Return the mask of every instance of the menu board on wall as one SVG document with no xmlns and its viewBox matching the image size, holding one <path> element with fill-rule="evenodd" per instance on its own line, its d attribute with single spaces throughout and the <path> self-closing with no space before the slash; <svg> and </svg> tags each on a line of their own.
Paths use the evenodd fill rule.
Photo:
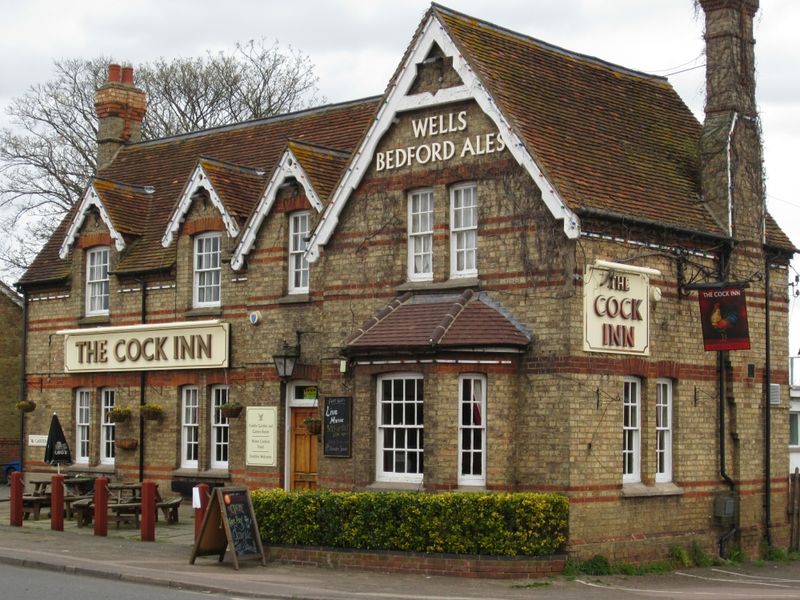
<svg viewBox="0 0 800 600">
<path fill-rule="evenodd" d="M 352 418 L 351 409 L 351 397 L 326 397 L 324 403 L 323 426 L 323 443 L 324 457 L 350 457 L 351 451 Z"/>
<path fill-rule="evenodd" d="M 254 466 L 277 466 L 277 407 L 246 407 L 246 464 Z"/>
</svg>

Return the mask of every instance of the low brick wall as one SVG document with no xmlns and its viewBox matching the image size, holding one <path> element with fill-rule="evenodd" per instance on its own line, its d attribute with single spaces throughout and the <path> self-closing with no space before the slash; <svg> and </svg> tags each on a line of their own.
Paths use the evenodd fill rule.
<svg viewBox="0 0 800 600">
<path fill-rule="evenodd" d="M 556 555 L 545 557 L 506 557 L 464 556 L 452 554 L 433 554 L 379 551 L 345 550 L 316 547 L 269 546 L 264 549 L 269 560 L 291 564 L 385 572 L 498 579 L 529 579 L 560 575 L 565 567 L 567 555 Z"/>
</svg>

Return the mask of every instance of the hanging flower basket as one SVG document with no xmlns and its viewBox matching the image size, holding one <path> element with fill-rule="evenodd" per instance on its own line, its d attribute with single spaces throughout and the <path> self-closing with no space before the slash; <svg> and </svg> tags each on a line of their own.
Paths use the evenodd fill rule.
<svg viewBox="0 0 800 600">
<path fill-rule="evenodd" d="M 36 403 L 32 401 L 28 400 L 24 400 L 16 403 L 16 407 L 20 412 L 27 413 L 34 411 L 36 407 Z"/>
<path fill-rule="evenodd" d="M 163 409 L 160 405 L 147 403 L 147 404 L 142 405 L 140 410 L 142 417 L 146 420 L 159 420 L 163 415 Z"/>
<path fill-rule="evenodd" d="M 237 402 L 233 402 L 220 405 L 220 410 L 223 416 L 228 419 L 233 418 L 239 417 L 245 406 Z"/>
<path fill-rule="evenodd" d="M 313 435 L 320 435 L 322 427 L 321 419 L 315 417 L 313 418 L 307 418 L 303 421 L 305 425 L 308 432 Z"/>
<path fill-rule="evenodd" d="M 115 440 L 116 447 L 126 450 L 135 450 L 138 445 L 138 441 L 134 438 L 122 438 Z"/>
<path fill-rule="evenodd" d="M 126 407 L 116 407 L 109 410 L 108 415 L 108 420 L 114 423 L 122 423 L 128 421 L 131 415 L 131 409 Z"/>
</svg>

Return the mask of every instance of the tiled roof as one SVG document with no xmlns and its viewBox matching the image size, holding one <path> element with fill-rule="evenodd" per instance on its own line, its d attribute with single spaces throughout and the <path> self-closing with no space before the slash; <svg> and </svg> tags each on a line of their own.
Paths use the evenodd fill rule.
<svg viewBox="0 0 800 600">
<path fill-rule="evenodd" d="M 247 218 L 257 202 L 266 184 L 266 172 L 203 157 L 198 162 L 208 176 L 210 182 L 216 192 L 219 196 L 229 213 L 239 218 L 240 223 Z"/>
<path fill-rule="evenodd" d="M 318 196 L 323 202 L 327 201 L 348 162 L 350 153 L 339 150 L 332 149 L 292 140 L 287 146 L 308 176 Z"/>
<path fill-rule="evenodd" d="M 460 294 L 426 294 L 414 295 L 407 293 L 396 298 L 367 321 L 349 337 L 345 345 L 345 352 L 352 354 L 363 352 L 386 350 L 399 350 L 420 351 L 442 349 L 465 349 L 479 347 L 508 347 L 522 349 L 530 343 L 530 338 L 519 326 L 486 296 L 468 290 Z"/>
<path fill-rule="evenodd" d="M 126 185 L 155 188 L 150 202 L 129 206 L 128 222 L 134 224 L 139 235 L 125 250 L 117 268 L 118 272 L 142 272 L 169 268 L 175 263 L 175 243 L 166 249 L 160 244 L 170 216 L 183 189 L 202 156 L 214 174 L 214 184 L 231 204 L 228 209 L 245 219 L 257 198 L 253 200 L 257 177 L 247 176 L 238 181 L 230 175 L 231 169 L 247 168 L 272 173 L 289 140 L 351 152 L 371 120 L 377 107 L 377 99 L 370 98 L 274 117 L 126 146 L 99 175 L 102 179 Z M 69 213 L 19 282 L 26 283 L 64 279 L 69 276 L 70 262 L 58 258 L 58 250 L 74 214 L 74 210 Z M 323 165 L 320 178 L 325 181 Z"/>
<path fill-rule="evenodd" d="M 717 235 L 725 235 L 699 199 L 700 184 L 699 165 L 700 125 L 666 79 L 632 71 L 556 47 L 433 4 L 432 10 L 545 174 L 571 209 L 589 208 Z M 791 250 L 792 244 L 770 217 L 767 231 L 769 244 Z"/>
<path fill-rule="evenodd" d="M 103 179 L 95 178 L 92 182 L 92 186 L 106 209 L 115 229 L 120 233 L 127 235 L 139 236 L 142 232 L 143 219 L 142 217 L 150 201 L 152 194 L 151 190 L 139 187 L 134 187 Z"/>
</svg>

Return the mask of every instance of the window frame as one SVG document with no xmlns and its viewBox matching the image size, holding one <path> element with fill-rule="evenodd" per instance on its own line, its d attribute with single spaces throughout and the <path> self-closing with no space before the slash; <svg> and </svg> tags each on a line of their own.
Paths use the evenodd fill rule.
<svg viewBox="0 0 800 600">
<path fill-rule="evenodd" d="M 91 453 L 91 420 L 92 396 L 90 388 L 77 388 L 75 395 L 75 453 L 74 458 L 76 464 L 89 464 Z"/>
<path fill-rule="evenodd" d="M 103 316 L 109 314 L 110 294 L 109 286 L 110 250 L 109 246 L 100 246 L 91 248 L 86 251 L 85 288 L 85 316 Z M 94 303 L 99 300 L 101 308 L 93 308 Z M 98 257 L 104 257 L 104 262 L 98 261 Z M 98 277 L 97 272 L 98 268 L 100 272 Z"/>
<path fill-rule="evenodd" d="M 402 372 L 381 375 L 377 378 L 376 409 L 376 481 L 383 482 L 400 482 L 418 484 L 422 484 L 424 475 L 424 376 L 420 373 Z M 396 425 L 392 423 L 382 424 L 384 405 L 383 389 L 385 381 L 403 381 L 403 401 L 397 403 L 392 397 L 391 404 L 404 404 L 406 393 L 405 382 L 415 381 L 415 398 L 412 402 L 422 404 L 422 423 L 415 423 L 407 426 L 405 422 L 406 410 L 402 409 L 403 422 Z M 407 432 L 416 431 L 416 447 L 412 449 L 416 457 L 417 472 L 384 471 L 384 453 L 389 452 L 395 452 L 409 448 L 408 441 L 410 436 L 405 434 L 404 447 L 395 446 L 387 450 L 385 443 L 385 432 L 391 430 L 396 431 L 401 430 Z M 405 451 L 404 462 L 408 466 L 409 452 Z M 394 393 L 394 384 L 391 389 Z"/>
<path fill-rule="evenodd" d="M 655 432 L 656 436 L 655 445 L 656 458 L 655 463 L 655 483 L 667 483 L 673 480 L 673 429 L 674 386 L 672 379 L 660 378 L 656 380 L 655 425 Z M 659 454 L 663 454 L 663 470 L 660 466 Z M 663 411 L 666 411 L 666 426 L 663 422 Z"/>
<path fill-rule="evenodd" d="M 199 386 L 189 385 L 181 387 L 181 468 L 190 469 L 199 469 L 200 445 L 200 401 Z M 194 409 L 194 420 L 187 419 L 187 410 Z M 194 446 L 194 453 L 189 452 L 190 446 Z M 192 400 L 192 406 L 188 405 L 187 400 Z"/>
<path fill-rule="evenodd" d="M 451 186 L 450 191 L 450 278 L 473 277 L 478 275 L 478 202 L 477 185 L 474 181 Z M 474 209 L 474 222 L 468 226 L 461 225 L 457 226 L 457 211 L 464 211 L 470 208 Z M 459 253 L 467 253 L 472 251 L 473 259 L 471 268 L 466 266 L 466 258 L 464 268 L 458 269 Z M 471 206 L 456 207 L 456 201 L 467 190 L 470 190 L 473 202 Z M 474 244 L 468 247 L 466 245 L 459 251 L 459 239 L 468 239 L 471 231 L 474 237 Z"/>
<path fill-rule="evenodd" d="M 109 420 L 109 411 L 116 406 L 116 390 L 113 388 L 102 388 L 100 391 L 101 404 L 100 423 L 101 427 L 100 450 L 100 464 L 111 465 L 115 464 L 115 453 L 116 424 Z"/>
<path fill-rule="evenodd" d="M 487 379 L 485 375 L 476 373 L 468 373 L 459 376 L 458 417 L 458 485 L 486 485 L 487 443 L 487 432 L 486 428 L 487 416 Z M 464 474 L 464 464 L 465 452 L 471 455 L 480 454 L 480 475 Z M 466 432 L 478 432 L 480 443 L 480 449 L 476 453 L 473 436 L 470 450 L 464 448 L 464 437 Z M 471 382 L 471 401 L 466 403 L 464 397 L 465 391 L 465 386 L 466 382 Z M 475 382 L 480 382 L 480 397 L 475 401 Z M 479 423 L 474 423 L 475 407 L 477 403 Z M 470 404 L 472 408 L 467 416 L 464 412 L 465 404 Z M 467 417 L 470 422 L 465 424 Z"/>
<path fill-rule="evenodd" d="M 305 253 L 308 245 L 311 215 L 310 211 L 298 211 L 289 214 L 288 269 L 288 294 L 295 294 L 308 293 L 310 277 L 309 266 Z M 305 221 L 305 231 L 297 230 L 297 223 L 300 219 Z M 298 274 L 300 275 L 300 284 L 295 283 L 295 279 Z"/>
<path fill-rule="evenodd" d="M 192 257 L 193 265 L 193 308 L 217 307 L 221 306 L 222 276 L 222 232 L 207 232 L 194 236 Z M 216 290 L 217 300 L 200 300 L 201 288 L 204 292 Z M 205 264 L 205 257 L 210 257 L 211 263 L 216 255 L 216 265 L 209 266 Z M 201 286 L 201 281 L 207 274 L 211 274 L 212 280 L 210 284 L 204 281 Z M 203 247 L 207 242 L 211 242 L 212 248 Z M 216 241 L 217 249 L 213 248 L 213 241 Z M 213 273 L 216 273 L 216 281 L 213 281 Z"/>
<path fill-rule="evenodd" d="M 800 448 L 800 411 L 790 410 L 788 419 L 789 433 L 789 444 L 788 444 L 790 448 Z M 796 438 L 795 443 L 792 443 L 792 423 L 793 419 L 796 422 L 795 427 L 795 436 Z"/>
<path fill-rule="evenodd" d="M 407 274 L 409 281 L 433 281 L 434 254 L 433 250 L 435 215 L 435 201 L 433 188 L 420 188 L 408 192 L 407 201 Z M 429 270 L 416 272 L 416 256 L 421 256 L 424 265 L 424 256 L 429 256 Z M 421 202 L 424 197 L 430 203 L 427 211 L 414 211 L 414 201 L 418 198 Z M 415 225 L 421 222 L 422 215 L 428 215 L 429 225 L 428 230 L 415 231 Z M 422 252 L 417 252 L 416 243 L 420 239 L 422 246 Z M 429 248 L 425 249 L 426 240 Z M 415 220 L 415 216 L 420 217 Z"/>
<path fill-rule="evenodd" d="M 226 385 L 216 385 L 211 387 L 210 400 L 210 452 L 209 467 L 212 469 L 228 470 L 230 458 L 230 434 L 229 421 L 222 413 L 219 407 L 223 404 L 230 402 L 230 387 Z M 218 449 L 222 449 L 225 456 L 225 460 L 219 460 L 216 458 Z"/>
<path fill-rule="evenodd" d="M 623 440 L 622 448 L 623 468 L 623 483 L 641 483 L 641 400 L 642 380 L 635 377 L 625 377 L 623 384 L 622 422 Z M 631 455 L 630 468 L 626 459 L 627 455 Z M 630 395 L 629 390 L 635 390 L 635 398 Z M 633 407 L 636 413 L 629 412 L 628 407 Z M 628 417 L 634 416 L 635 420 Z"/>
</svg>

